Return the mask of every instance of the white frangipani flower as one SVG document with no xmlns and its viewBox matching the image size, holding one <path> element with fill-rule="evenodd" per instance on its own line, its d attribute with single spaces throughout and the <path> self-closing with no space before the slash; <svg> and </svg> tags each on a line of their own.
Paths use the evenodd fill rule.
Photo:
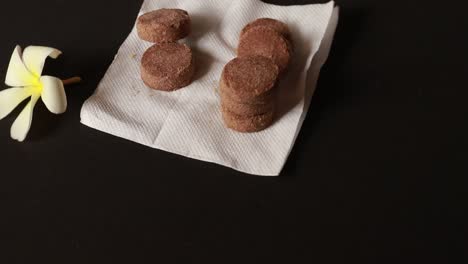
<svg viewBox="0 0 468 264">
<path fill-rule="evenodd" d="M 65 112 L 67 107 L 67 100 L 64 88 L 64 82 L 70 83 L 79 81 L 79 78 L 74 78 L 64 81 L 52 76 L 41 76 L 47 56 L 56 59 L 62 52 L 54 48 L 35 46 L 29 46 L 22 52 L 20 46 L 16 46 L 13 52 L 6 75 L 5 83 L 13 88 L 6 89 L 0 92 L 0 120 L 9 114 L 23 101 L 28 98 L 32 98 L 22 111 L 12 125 L 10 132 L 12 138 L 21 142 L 25 139 L 30 129 L 32 121 L 33 110 L 40 97 L 49 111 L 55 114 L 60 114 Z"/>
</svg>

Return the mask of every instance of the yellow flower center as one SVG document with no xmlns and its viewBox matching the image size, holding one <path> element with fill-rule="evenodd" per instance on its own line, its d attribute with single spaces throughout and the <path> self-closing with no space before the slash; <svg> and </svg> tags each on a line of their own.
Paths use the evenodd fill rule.
<svg viewBox="0 0 468 264">
<path fill-rule="evenodd" d="M 32 94 L 40 95 L 41 94 L 43 89 L 43 85 L 40 80 L 39 78 L 34 78 L 33 83 L 33 85 L 29 87 Z"/>
</svg>

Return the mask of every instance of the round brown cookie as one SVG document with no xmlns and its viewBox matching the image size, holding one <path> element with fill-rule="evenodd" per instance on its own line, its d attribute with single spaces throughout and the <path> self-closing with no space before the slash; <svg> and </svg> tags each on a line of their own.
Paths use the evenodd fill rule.
<svg viewBox="0 0 468 264">
<path fill-rule="evenodd" d="M 282 35 L 291 42 L 291 33 L 289 27 L 284 23 L 278 20 L 273 19 L 269 18 L 261 18 L 252 22 L 245 26 L 241 32 L 240 37 L 241 38 L 246 32 L 255 27 L 259 26 L 263 26 L 268 27 L 273 29 Z"/>
<path fill-rule="evenodd" d="M 281 73 L 285 70 L 289 64 L 291 57 L 291 49 L 289 41 L 274 29 L 263 26 L 258 26 L 250 29 L 241 37 L 238 49 L 238 56 L 243 57 L 255 55 L 263 56 L 272 60 L 279 68 Z"/>
<path fill-rule="evenodd" d="M 222 98 L 222 96 L 229 97 L 231 101 L 241 104 L 262 105 L 267 104 L 273 101 L 274 99 L 274 91 L 273 93 L 274 87 L 272 90 L 268 91 L 261 95 L 254 97 L 241 96 L 237 95 L 236 97 L 237 92 L 231 90 L 222 77 L 220 84 L 220 94 Z"/>
<path fill-rule="evenodd" d="M 144 54 L 141 61 L 141 77 L 145 84 L 151 88 L 164 91 L 171 91 L 179 89 L 188 85 L 191 83 L 195 71 L 194 64 L 194 58 L 191 50 L 187 45 L 178 43 L 162 43 L 160 44 L 156 44 L 149 48 Z"/>
<path fill-rule="evenodd" d="M 249 104 L 258 104 L 271 102 L 273 98 L 273 91 L 277 83 L 279 72 L 278 67 L 270 60 L 261 56 L 247 56 L 249 57 L 236 58 L 231 61 L 225 66 L 221 77 L 220 86 L 221 93 L 224 93 L 235 102 Z"/>
<path fill-rule="evenodd" d="M 236 102 L 229 98 L 226 94 L 221 92 L 221 103 L 222 107 L 226 109 L 235 114 L 242 116 L 254 116 L 264 114 L 273 111 L 274 109 L 275 104 L 273 100 L 267 103 L 263 104 L 245 104 Z"/>
<path fill-rule="evenodd" d="M 137 31 L 140 38 L 147 41 L 155 43 L 170 42 L 174 42 L 189 35 L 191 30 L 191 23 L 189 15 L 186 11 L 179 9 L 159 9 L 142 15 L 138 18 L 137 25 Z"/>
<path fill-rule="evenodd" d="M 229 128 L 239 132 L 245 133 L 249 133 L 258 132 L 263 130 L 267 128 L 273 123 L 274 119 L 274 111 L 271 111 L 264 114 L 248 117 L 243 116 L 235 114 L 228 110 L 222 107 L 222 114 L 225 125 Z"/>
</svg>

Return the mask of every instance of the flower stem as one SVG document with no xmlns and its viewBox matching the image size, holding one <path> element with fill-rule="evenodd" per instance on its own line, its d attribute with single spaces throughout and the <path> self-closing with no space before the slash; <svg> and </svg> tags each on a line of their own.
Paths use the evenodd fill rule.
<svg viewBox="0 0 468 264">
<path fill-rule="evenodd" d="M 62 81 L 64 85 L 70 85 L 78 83 L 82 81 L 81 77 L 73 77 L 68 79 L 62 80 Z"/>
</svg>

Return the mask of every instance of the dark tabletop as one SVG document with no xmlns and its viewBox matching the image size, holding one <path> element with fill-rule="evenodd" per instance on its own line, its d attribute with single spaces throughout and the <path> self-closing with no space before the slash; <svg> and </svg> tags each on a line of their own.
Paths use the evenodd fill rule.
<svg viewBox="0 0 468 264">
<path fill-rule="evenodd" d="M 44 45 L 61 49 L 64 53 L 59 59 L 47 61 L 46 73 L 62 77 L 80 75 L 85 79 L 82 84 L 67 88 L 69 108 L 65 115 L 56 116 L 48 112 L 42 102 L 37 105 L 30 134 L 25 143 L 10 140 L 9 129 L 19 110 L 0 122 L 0 263 L 324 263 L 396 263 L 435 260 L 439 263 L 463 263 L 464 238 L 468 233 L 466 226 L 468 154 L 468 83 L 467 50 L 468 46 L 466 10 L 459 5 L 441 1 L 374 1 L 340 0 L 341 18 L 329 61 L 323 70 L 312 105 L 297 142 L 281 176 L 272 178 L 250 176 L 216 165 L 193 160 L 149 148 L 96 131 L 80 124 L 79 112 L 82 104 L 93 92 L 132 27 L 142 1 L 88 0 L 34 0 L 12 1 L 2 0 L 0 4 L 0 79 L 5 76 L 10 55 L 15 45 Z M 268 2 L 280 4 L 306 4 L 320 1 L 277 1 Z"/>
</svg>

